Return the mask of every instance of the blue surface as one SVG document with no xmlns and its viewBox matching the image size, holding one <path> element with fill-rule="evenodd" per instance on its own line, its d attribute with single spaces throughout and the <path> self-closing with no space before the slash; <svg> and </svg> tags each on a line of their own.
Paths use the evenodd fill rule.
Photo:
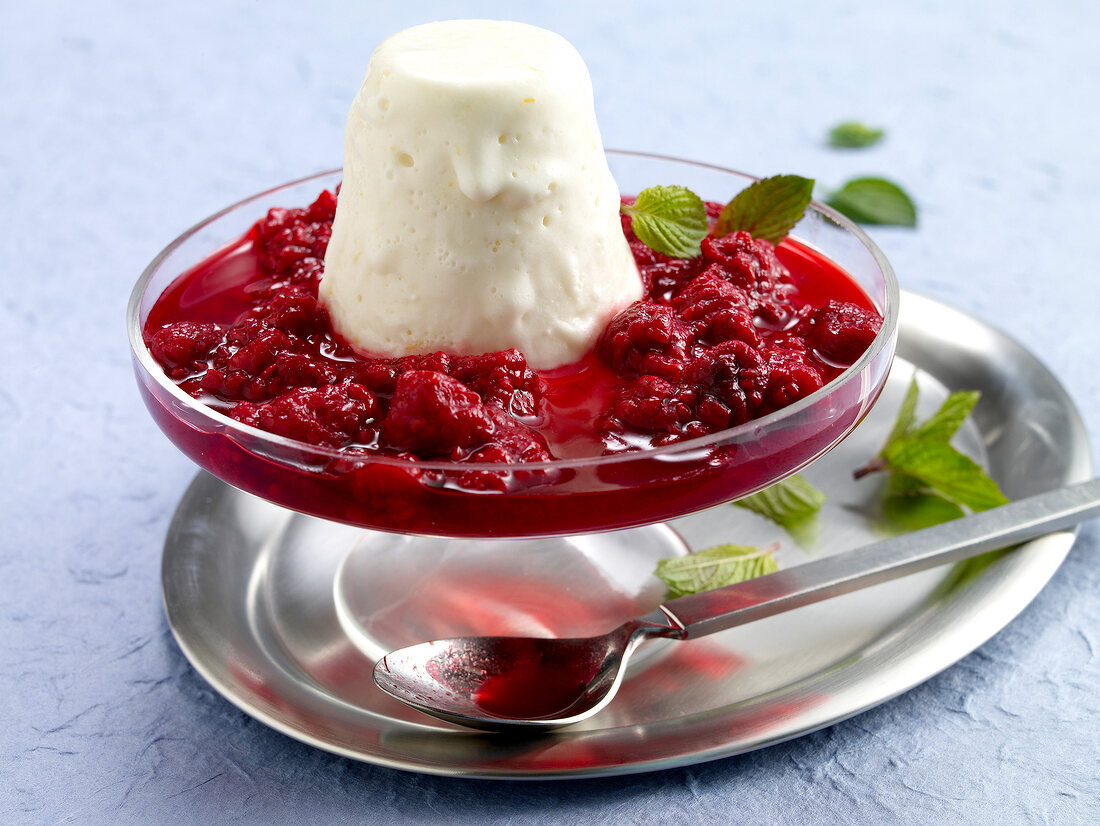
<svg viewBox="0 0 1100 826">
<path fill-rule="evenodd" d="M 690 18 L 670 3 L 425 3 L 413 12 L 382 4 L 220 3 L 175 4 L 137 2 L 5 4 L 0 27 L 0 273 L 0 443 L 3 447 L 3 528 L 0 543 L 0 821 L 38 823 L 214 822 L 705 823 L 1096 823 L 1100 817 L 1100 523 L 1086 525 L 1069 559 L 1036 601 L 1002 633 L 958 665 L 892 702 L 819 733 L 754 753 L 688 768 L 606 780 L 516 783 L 441 779 L 362 765 L 309 748 L 253 722 L 210 689 L 181 656 L 165 624 L 159 598 L 159 555 L 168 520 L 194 469 L 155 428 L 135 393 L 122 318 L 128 292 L 147 262 L 184 228 L 232 201 L 280 182 L 341 164 L 343 119 L 377 41 L 404 26 L 445 17 L 514 17 L 558 30 L 575 44 L 590 65 L 605 144 L 715 162 L 762 174 L 793 172 L 813 176 L 827 189 L 858 173 L 882 173 L 905 185 L 921 208 L 918 230 L 872 229 L 906 287 L 947 301 L 1011 332 L 1054 370 L 1081 408 L 1093 445 L 1100 435 L 1095 227 L 1100 212 L 1099 13 L 1092 4 L 1061 2 L 702 4 Z M 830 125 L 853 116 L 888 129 L 882 145 L 860 152 L 830 150 L 822 139 Z"/>
</svg>

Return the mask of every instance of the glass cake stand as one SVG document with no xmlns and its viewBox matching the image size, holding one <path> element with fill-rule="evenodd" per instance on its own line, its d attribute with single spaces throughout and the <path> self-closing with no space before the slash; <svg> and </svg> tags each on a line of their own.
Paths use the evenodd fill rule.
<svg viewBox="0 0 1100 826">
<path fill-rule="evenodd" d="M 857 226 L 826 207 L 814 203 L 791 235 L 840 266 L 867 294 L 885 319 L 879 334 L 860 359 L 827 386 L 781 411 L 710 436 L 632 453 L 502 467 L 493 463 L 414 462 L 388 457 L 353 456 L 287 439 L 244 425 L 191 398 L 166 377 L 146 346 L 142 332 L 151 307 L 166 288 L 210 255 L 240 238 L 271 207 L 303 206 L 341 181 L 339 169 L 279 186 L 224 209 L 185 232 L 154 259 L 136 284 L 128 307 L 127 324 L 140 393 L 156 423 L 180 450 L 220 481 L 282 508 L 324 521 L 325 529 L 296 532 L 293 519 L 269 544 L 248 588 L 264 590 L 277 607 L 278 644 L 289 650 L 309 649 L 318 656 L 310 668 L 331 668 L 363 685 L 348 695 L 375 690 L 368 677 L 374 661 L 389 650 L 428 639 L 467 634 L 587 635 L 604 632 L 624 619 L 651 610 L 663 597 L 663 585 L 651 575 L 657 559 L 686 553 L 686 545 L 665 521 L 755 492 L 803 468 L 838 445 L 869 412 L 886 383 L 897 340 L 899 290 L 885 256 Z M 609 162 L 622 192 L 635 192 L 656 184 L 684 184 L 705 199 L 724 202 L 756 179 L 721 167 L 646 154 L 610 151 Z M 504 476 L 506 493 L 465 490 L 461 476 L 475 470 Z M 232 553 L 233 537 L 225 537 L 225 553 Z"/>
</svg>

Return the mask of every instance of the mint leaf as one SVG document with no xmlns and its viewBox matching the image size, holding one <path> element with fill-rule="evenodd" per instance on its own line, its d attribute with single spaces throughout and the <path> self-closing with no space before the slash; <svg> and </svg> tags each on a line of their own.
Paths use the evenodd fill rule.
<svg viewBox="0 0 1100 826">
<path fill-rule="evenodd" d="M 979 399 L 979 393 L 971 391 L 958 391 L 950 393 L 936 412 L 925 421 L 917 425 L 915 418 L 918 396 L 918 384 L 915 375 L 910 383 L 897 417 L 883 448 L 875 458 L 854 472 L 856 478 L 882 471 L 890 473 L 883 502 L 884 515 L 895 525 L 907 529 L 918 529 L 959 517 L 965 513 L 964 508 L 983 510 L 1004 504 L 1008 501 L 997 485 L 978 464 L 951 446 L 949 442 L 972 411 Z"/>
<path fill-rule="evenodd" d="M 919 396 L 919 388 L 917 379 L 914 373 L 894 424 L 884 446 L 888 446 L 898 439 L 907 435 L 914 425 L 916 408 Z"/>
<path fill-rule="evenodd" d="M 929 491 L 917 491 L 909 494 L 894 493 L 887 496 L 883 503 L 883 509 L 886 516 L 890 521 L 907 530 L 918 530 L 958 518 L 964 515 L 963 508 L 958 504 L 936 493 Z"/>
<path fill-rule="evenodd" d="M 795 474 L 753 495 L 734 501 L 733 505 L 749 510 L 776 523 L 790 534 L 801 544 L 812 539 L 813 532 L 808 528 L 826 500 L 826 495 L 798 474 Z"/>
<path fill-rule="evenodd" d="M 941 406 L 930 418 L 918 426 L 915 423 L 915 413 L 920 389 L 915 374 L 910 383 L 894 424 L 884 444 L 883 451 L 892 444 L 903 437 L 948 442 L 970 414 L 980 398 L 980 394 L 975 391 L 957 391 L 950 393 Z"/>
<path fill-rule="evenodd" d="M 1008 501 L 996 485 L 975 462 L 944 442 L 903 437 L 884 450 L 883 457 L 891 469 L 915 477 L 942 494 L 974 510 L 984 510 L 1004 504 Z"/>
<path fill-rule="evenodd" d="M 919 492 L 924 488 L 924 483 L 918 478 L 909 475 L 899 471 L 896 471 L 889 474 L 887 487 L 889 496 L 907 496 L 914 495 Z"/>
<path fill-rule="evenodd" d="M 721 237 L 737 231 L 747 231 L 755 238 L 767 240 L 774 245 L 778 245 L 803 216 L 812 196 L 814 180 L 794 175 L 780 175 L 759 180 L 735 196 L 722 210 L 717 220 L 713 233 L 714 237 Z"/>
<path fill-rule="evenodd" d="M 974 391 L 957 391 L 950 394 L 936 413 L 921 425 L 908 433 L 912 438 L 948 442 L 971 413 L 981 394 Z"/>
<path fill-rule="evenodd" d="M 864 224 L 893 225 L 912 227 L 917 223 L 916 208 L 909 196 L 897 185 L 882 178 L 866 177 L 848 181 L 826 200 L 827 204 L 854 221 Z"/>
<path fill-rule="evenodd" d="M 621 211 L 632 218 L 632 228 L 638 239 L 655 251 L 676 258 L 691 258 L 701 254 L 700 242 L 706 237 L 708 225 L 705 205 L 701 199 L 689 189 L 679 186 L 654 186 L 639 192 L 634 204 L 622 204 Z"/>
<path fill-rule="evenodd" d="M 829 140 L 829 145 L 835 148 L 863 148 L 877 143 L 884 135 L 884 130 L 869 127 L 859 121 L 849 121 L 838 124 L 831 129 L 828 136 Z"/>
<path fill-rule="evenodd" d="M 668 585 L 668 597 L 673 598 L 689 595 L 740 582 L 777 571 L 778 566 L 773 557 L 775 546 L 759 549 L 753 547 L 724 544 L 683 556 L 659 560 L 654 573 Z"/>
</svg>

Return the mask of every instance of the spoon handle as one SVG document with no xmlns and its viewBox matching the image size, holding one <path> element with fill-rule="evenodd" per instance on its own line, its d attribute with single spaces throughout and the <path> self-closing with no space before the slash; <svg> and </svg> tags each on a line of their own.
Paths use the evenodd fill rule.
<svg viewBox="0 0 1100 826">
<path fill-rule="evenodd" d="M 996 508 L 733 585 L 667 601 L 660 608 L 683 629 L 680 639 L 699 637 L 947 563 L 956 562 L 1078 524 L 1092 516 L 1100 515 L 1100 478 L 1016 501 Z"/>
</svg>

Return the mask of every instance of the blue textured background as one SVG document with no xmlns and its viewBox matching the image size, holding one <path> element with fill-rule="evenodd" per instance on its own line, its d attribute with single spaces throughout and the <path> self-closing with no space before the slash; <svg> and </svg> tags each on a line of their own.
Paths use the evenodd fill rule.
<svg viewBox="0 0 1100 826">
<path fill-rule="evenodd" d="M 194 469 L 157 431 L 135 394 L 123 324 L 123 307 L 134 280 L 158 250 L 194 221 L 254 191 L 341 163 L 343 119 L 377 41 L 400 27 L 445 17 L 513 17 L 558 30 L 575 44 L 590 65 L 605 144 L 721 163 L 761 174 L 795 171 L 830 186 L 859 173 L 885 173 L 913 193 L 922 214 L 918 230 L 873 229 L 905 287 L 945 300 L 1012 332 L 1054 370 L 1081 408 L 1094 446 L 1100 435 L 1096 222 L 1100 216 L 1100 12 L 1083 2 L 694 3 L 691 17 L 671 3 L 425 3 L 408 12 L 393 3 L 192 2 L 181 5 L 134 2 L 5 4 L 0 14 L 0 430 L 3 520 L 0 539 L 0 820 L 6 822 L 452 822 L 1080 823 L 1100 823 L 1100 524 L 1087 525 L 1067 563 L 1020 618 L 963 662 L 900 698 L 825 731 L 759 752 L 683 769 L 598 781 L 511 783 L 440 779 L 362 765 L 309 748 L 255 723 L 213 692 L 182 658 L 165 624 L 159 599 L 159 555 L 168 520 Z M 829 150 L 822 139 L 827 127 L 850 116 L 887 127 L 887 141 L 863 153 Z"/>
</svg>

